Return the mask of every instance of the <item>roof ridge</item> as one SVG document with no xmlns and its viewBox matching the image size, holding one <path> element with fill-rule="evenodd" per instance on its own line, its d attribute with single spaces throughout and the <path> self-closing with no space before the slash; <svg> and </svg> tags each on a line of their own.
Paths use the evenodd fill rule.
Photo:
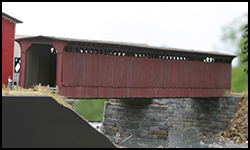
<svg viewBox="0 0 250 150">
<path fill-rule="evenodd" d="M 222 53 L 220 52 L 213 52 L 203 51 L 183 49 L 179 48 L 163 47 L 153 46 L 146 44 L 135 43 L 125 42 L 108 41 L 96 40 L 80 39 L 66 38 L 50 36 L 46 36 L 40 35 L 38 36 L 33 36 L 21 38 L 14 39 L 15 41 L 27 39 L 36 38 L 40 37 L 53 39 L 58 40 L 66 41 L 71 42 L 89 42 L 93 43 L 108 44 L 113 44 L 127 46 L 134 46 L 143 48 L 147 48 L 159 50 L 165 50 L 190 53 L 198 53 L 205 54 L 216 55 L 220 55 L 232 57 L 236 57 L 236 55 Z"/>
</svg>

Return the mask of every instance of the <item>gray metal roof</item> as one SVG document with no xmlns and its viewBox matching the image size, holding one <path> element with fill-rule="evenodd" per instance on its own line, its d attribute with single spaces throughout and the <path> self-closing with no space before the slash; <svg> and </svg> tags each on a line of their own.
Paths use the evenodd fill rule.
<svg viewBox="0 0 250 150">
<path fill-rule="evenodd" d="M 39 35 L 41 36 L 31 36 L 22 38 L 18 38 L 14 39 L 16 41 L 28 39 L 32 39 L 41 37 L 51 39 L 64 41 L 71 42 L 85 42 L 92 43 L 107 44 L 111 44 L 125 46 L 131 46 L 143 48 L 148 48 L 158 50 L 163 50 L 172 51 L 181 52 L 194 53 L 207 54 L 223 56 L 236 57 L 236 55 L 229 54 L 211 51 L 212 52 L 205 51 L 191 50 L 175 48 L 165 47 L 150 46 L 144 43 L 136 43 L 124 42 L 108 41 L 96 40 L 80 39 L 66 38 L 50 36 L 43 36 Z"/>
<path fill-rule="evenodd" d="M 17 23 L 23 23 L 23 22 L 7 14 L 3 12 L 2 13 L 2 17 L 5 19 L 7 19 L 12 22 Z"/>
</svg>

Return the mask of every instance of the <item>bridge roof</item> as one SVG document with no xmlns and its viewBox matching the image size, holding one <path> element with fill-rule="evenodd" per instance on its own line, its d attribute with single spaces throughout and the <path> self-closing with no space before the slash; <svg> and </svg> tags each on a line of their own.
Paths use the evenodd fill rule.
<svg viewBox="0 0 250 150">
<path fill-rule="evenodd" d="M 126 42 L 108 41 L 96 40 L 82 39 L 68 38 L 49 36 L 43 36 L 41 35 L 37 36 L 32 36 L 20 38 L 13 39 L 16 41 L 28 40 L 33 39 L 41 38 L 45 38 L 53 40 L 57 40 L 70 42 L 85 43 L 90 43 L 107 44 L 115 45 L 128 46 L 144 48 L 159 50 L 169 51 L 182 52 L 192 53 L 199 54 L 207 54 L 220 56 L 224 56 L 233 58 L 237 56 L 235 55 L 229 54 L 212 51 L 204 51 L 192 50 L 176 48 L 164 47 L 151 46 L 146 44 L 147 43 L 136 43 Z"/>
</svg>

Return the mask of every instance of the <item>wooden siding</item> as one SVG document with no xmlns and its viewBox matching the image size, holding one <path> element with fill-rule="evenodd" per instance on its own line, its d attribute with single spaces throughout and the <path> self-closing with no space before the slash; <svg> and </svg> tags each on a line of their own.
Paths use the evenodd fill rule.
<svg viewBox="0 0 250 150">
<path fill-rule="evenodd" d="M 221 97 L 226 90 L 230 90 L 231 86 L 231 63 L 216 63 L 196 61 L 162 59 L 115 56 L 101 55 L 81 53 L 63 52 L 63 65 L 61 94 L 68 97 L 75 98 L 130 98 L 135 97 L 139 98 L 164 97 Z"/>
<path fill-rule="evenodd" d="M 59 93 L 69 98 L 154 98 L 177 97 L 221 97 L 225 91 L 230 91 L 231 85 L 231 63 L 235 55 L 225 54 L 214 52 L 205 52 L 189 50 L 168 48 L 155 47 L 144 45 L 132 44 L 115 42 L 83 40 L 40 36 L 31 37 L 15 39 L 20 45 L 22 50 L 21 57 L 20 86 L 30 85 L 40 83 L 40 78 L 46 78 L 45 84 L 50 81 L 47 75 L 51 73 L 45 68 L 46 64 L 40 63 L 36 65 L 36 61 L 42 62 L 51 60 L 49 53 L 36 52 L 35 48 L 30 48 L 36 44 L 40 45 L 37 49 L 44 47 L 46 49 L 43 45 L 48 45 L 52 46 L 56 49 L 57 53 L 51 64 L 57 64 L 54 68 L 56 77 L 51 78 L 59 88 Z M 40 67 L 47 73 L 41 76 L 36 69 Z"/>
</svg>

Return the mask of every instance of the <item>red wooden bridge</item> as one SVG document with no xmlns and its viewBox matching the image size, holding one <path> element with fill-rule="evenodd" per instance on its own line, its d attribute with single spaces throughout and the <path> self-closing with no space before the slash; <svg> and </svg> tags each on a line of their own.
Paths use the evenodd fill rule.
<svg viewBox="0 0 250 150">
<path fill-rule="evenodd" d="M 21 87 L 29 88 L 30 86 L 40 84 L 53 86 L 57 85 L 61 94 L 69 98 L 155 98 L 178 97 L 221 97 L 225 91 L 230 91 L 231 87 L 231 63 L 235 55 L 223 54 L 224 53 L 198 51 L 160 47 L 149 46 L 145 44 L 141 44 L 114 42 L 91 40 L 84 40 L 43 36 L 42 36 L 31 37 L 15 39 L 21 46 L 21 65 L 19 82 Z"/>
</svg>

